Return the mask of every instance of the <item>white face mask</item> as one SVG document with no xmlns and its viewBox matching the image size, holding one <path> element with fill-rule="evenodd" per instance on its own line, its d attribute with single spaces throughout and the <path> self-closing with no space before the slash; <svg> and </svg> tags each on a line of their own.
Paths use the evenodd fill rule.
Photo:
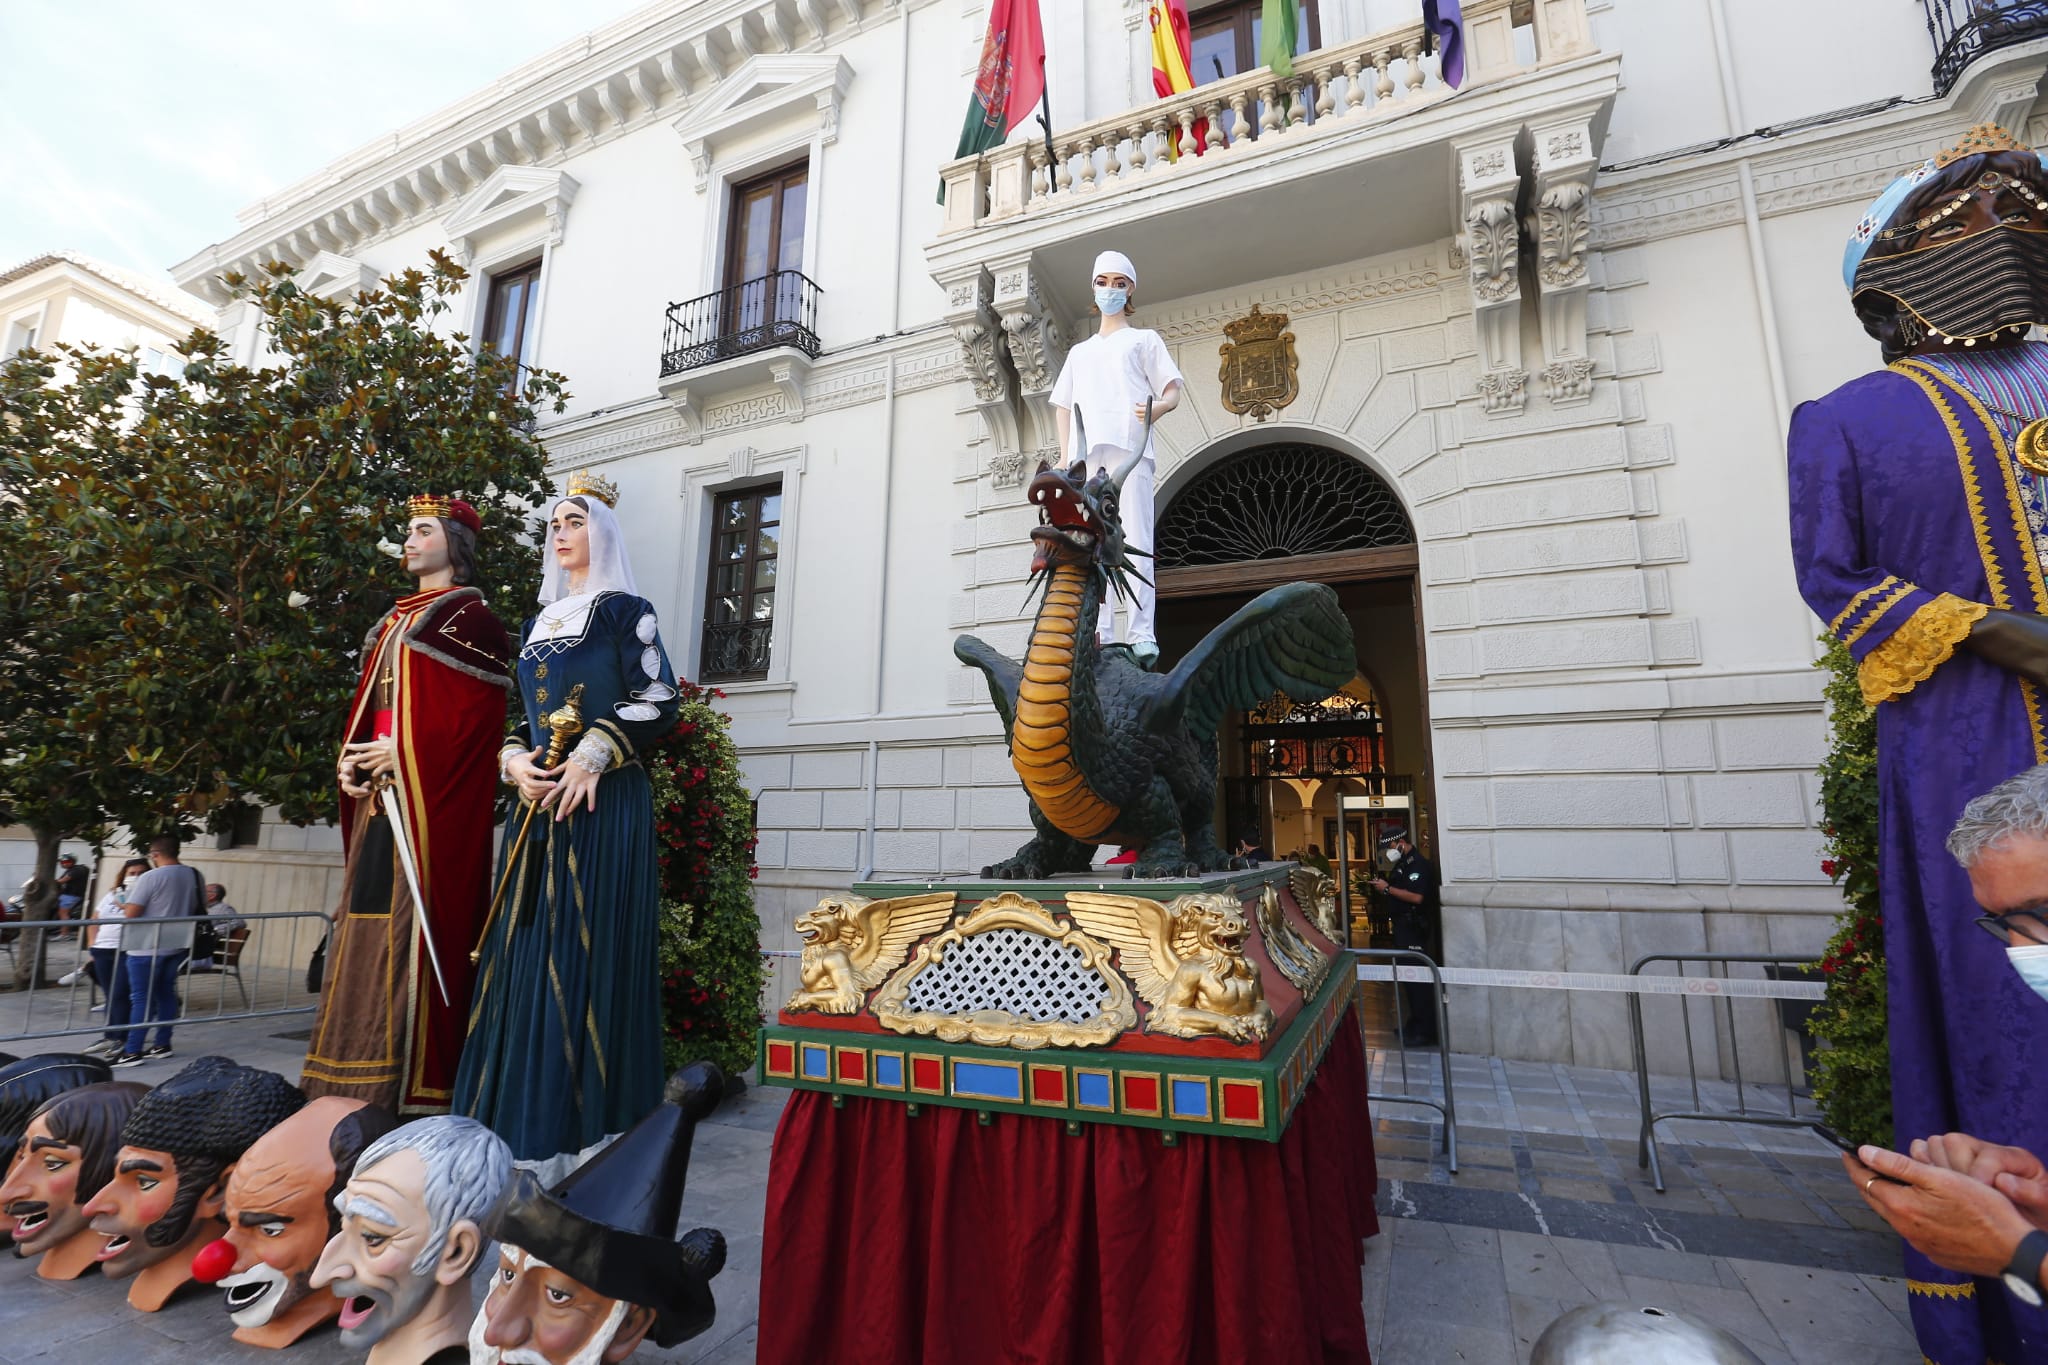
<svg viewBox="0 0 2048 1365">
<path fill-rule="evenodd" d="M 2009 962 L 2027 985 L 2039 996 L 2048 1000 L 2048 944 L 2030 944 L 2022 946 L 2009 946 L 2006 951 Z"/>
<path fill-rule="evenodd" d="M 1389 846 L 1385 851 L 1385 857 L 1390 865 L 1396 865 L 1403 859 L 1403 851 L 1397 846 Z"/>
<path fill-rule="evenodd" d="M 1105 315 L 1121 314 L 1126 308 L 1128 301 L 1128 290 L 1120 287 L 1098 285 L 1093 288 L 1094 297 L 1098 310 Z"/>
</svg>

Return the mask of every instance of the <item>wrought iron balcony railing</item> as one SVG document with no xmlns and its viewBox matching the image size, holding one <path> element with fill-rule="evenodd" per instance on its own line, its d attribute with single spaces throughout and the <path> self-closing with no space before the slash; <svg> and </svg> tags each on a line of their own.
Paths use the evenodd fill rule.
<svg viewBox="0 0 2048 1365">
<path fill-rule="evenodd" d="M 769 665 L 772 640 L 772 620 L 726 623 L 707 623 L 704 628 L 699 676 L 704 681 L 721 681 L 765 676 Z"/>
<path fill-rule="evenodd" d="M 2048 36 L 2048 0 L 1922 0 L 1936 54 L 1931 79 L 1936 95 L 1946 95 L 1971 63 L 1991 51 Z"/>
<path fill-rule="evenodd" d="M 814 360 L 821 351 L 816 326 L 820 287 L 796 270 L 777 270 L 689 301 L 668 305 L 660 369 L 662 378 L 748 354 L 781 347 L 795 348 Z"/>
</svg>

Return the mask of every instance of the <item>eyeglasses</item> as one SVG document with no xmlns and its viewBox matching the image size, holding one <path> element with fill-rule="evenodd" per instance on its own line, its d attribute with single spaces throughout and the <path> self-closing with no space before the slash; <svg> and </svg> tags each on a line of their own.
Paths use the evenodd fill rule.
<svg viewBox="0 0 2048 1365">
<path fill-rule="evenodd" d="M 2010 945 L 2016 939 L 2022 943 L 2048 944 L 2048 903 L 1997 914 L 1988 914 L 1977 918 L 1974 923 L 1999 941 L 2001 945 Z"/>
</svg>

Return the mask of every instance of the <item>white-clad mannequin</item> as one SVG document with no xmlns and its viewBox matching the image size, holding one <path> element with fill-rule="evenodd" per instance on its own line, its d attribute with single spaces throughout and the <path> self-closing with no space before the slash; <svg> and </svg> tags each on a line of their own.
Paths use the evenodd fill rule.
<svg viewBox="0 0 2048 1365">
<path fill-rule="evenodd" d="M 1121 487 L 1118 505 L 1134 574 L 1125 641 L 1147 668 L 1158 658 L 1155 627 L 1154 502 L 1157 463 L 1144 426 L 1148 399 L 1155 418 L 1175 409 L 1182 394 L 1182 377 L 1158 332 L 1129 324 L 1130 295 L 1138 283 L 1134 266 L 1122 252 L 1104 251 L 1095 260 L 1091 282 L 1101 322 L 1098 333 L 1075 346 L 1068 354 L 1052 395 L 1065 462 L 1085 459 L 1091 467 L 1117 467 L 1142 440 L 1146 443 L 1141 458 Z M 1115 637 L 1113 605 L 1105 601 L 1098 622 L 1098 641 L 1108 645 Z M 1078 407 L 1089 450 L 1075 450 L 1073 411 Z"/>
</svg>

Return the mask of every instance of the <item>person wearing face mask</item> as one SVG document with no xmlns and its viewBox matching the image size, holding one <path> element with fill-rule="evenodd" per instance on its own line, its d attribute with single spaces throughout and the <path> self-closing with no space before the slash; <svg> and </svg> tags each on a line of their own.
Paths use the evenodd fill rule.
<svg viewBox="0 0 2048 1365">
<path fill-rule="evenodd" d="M 1940 848 L 1961 806 L 1993 784 L 2048 758 L 2040 718 L 2048 652 L 2048 346 L 2028 339 L 2031 327 L 2048 322 L 2048 168 L 2035 150 L 1995 125 L 1982 125 L 1894 181 L 1859 220 L 1841 261 L 1848 301 L 1887 364 L 1796 410 L 1788 438 L 1789 520 L 1801 595 L 1855 663 L 1863 697 L 1876 708 L 1879 884 L 1883 886 L 1887 1016 L 1894 1125 L 1902 1143 L 1953 1130 L 1992 1135 L 2048 1133 L 2048 1073 L 2013 1065 L 2013 1041 L 2048 1030 L 2048 1007 L 1992 955 L 1992 944 L 1953 911 L 1972 895 L 1964 870 Z M 2016 1359 L 1995 1334 L 2003 1329 L 1957 1276 L 1909 1254 L 1907 1275 L 1940 1290 L 1910 1297 L 1920 1351 L 1932 1360 Z"/>
<path fill-rule="evenodd" d="M 1381 852 L 1389 870 L 1370 884 L 1393 902 L 1392 915 L 1395 947 L 1426 953 L 1434 960 L 1442 962 L 1440 876 L 1432 863 L 1417 851 L 1412 839 L 1405 833 L 1396 833 L 1383 842 Z M 1402 1040 L 1406 1046 L 1436 1046 L 1438 1034 L 1433 985 L 1428 982 L 1407 982 L 1402 985 L 1404 1022 Z"/>
<path fill-rule="evenodd" d="M 1130 316 L 1138 274 L 1127 255 L 1105 250 L 1096 259 L 1091 277 L 1095 307 L 1101 318 L 1098 333 L 1070 349 L 1052 394 L 1064 461 L 1115 468 L 1143 443 L 1142 458 L 1123 483 L 1119 495 L 1120 519 L 1135 569 L 1123 640 L 1139 663 L 1150 669 L 1159 657 L 1154 620 L 1156 571 L 1152 561 L 1156 462 L 1145 421 L 1148 402 L 1155 420 L 1179 406 L 1183 378 L 1157 331 L 1132 326 Z M 1105 647 L 1115 639 L 1114 614 L 1106 601 L 1098 625 L 1098 639 Z"/>
<path fill-rule="evenodd" d="M 2027 1139 L 2039 1148 L 2046 1134 L 2005 1131 L 1992 1140 L 1959 1132 L 1914 1138 L 1905 1154 L 1865 1144 L 1842 1161 L 1867 1203 L 1918 1253 L 1944 1269 L 1980 1278 L 1969 1297 L 1987 1319 L 1984 1335 L 1998 1359 L 2040 1359 L 2048 1347 L 2048 1315 L 2042 1309 L 2048 1287 L 2048 1170 L 2032 1151 L 2005 1140 Z M 2006 972 L 1991 955 L 2002 948 L 2005 963 L 2030 995 L 2048 1001 L 2048 764 L 2029 769 L 1970 802 L 1947 840 L 1947 849 L 1966 872 L 1977 903 L 1986 913 L 1975 920 L 1985 937 L 1972 940 L 1971 960 L 1982 972 Z"/>
</svg>

